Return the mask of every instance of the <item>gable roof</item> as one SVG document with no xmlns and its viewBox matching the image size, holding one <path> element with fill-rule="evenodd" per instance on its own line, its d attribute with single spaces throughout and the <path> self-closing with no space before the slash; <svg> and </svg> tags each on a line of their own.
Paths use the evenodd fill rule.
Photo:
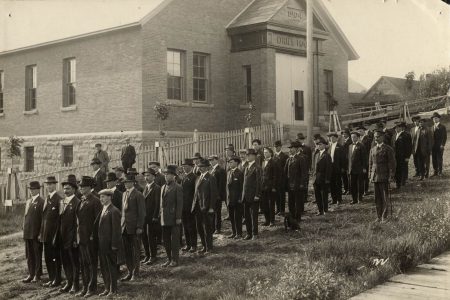
<svg viewBox="0 0 450 300">
<path fill-rule="evenodd" d="M 142 25 L 169 4 L 173 0 L 107 0 L 47 1 L 22 1 L 2 0 L 0 4 L 0 22 L 2 30 L 0 32 L 0 55 L 32 48 L 110 31 Z"/>
<path fill-rule="evenodd" d="M 228 24 L 227 28 L 232 28 L 262 23 L 268 22 L 289 0 L 254 0 L 246 7 Z"/>
<path fill-rule="evenodd" d="M 406 78 L 401 78 L 386 76 L 381 76 L 364 95 L 363 99 L 366 99 L 371 92 L 378 87 L 378 86 L 382 81 L 386 81 L 393 85 L 398 91 L 399 92 L 398 96 L 406 96 L 410 94 L 412 92 L 407 91 L 406 88 Z M 414 90 L 417 86 L 419 82 L 420 81 L 414 80 L 412 84 L 412 88 L 411 91 L 415 91 Z M 395 95 L 391 95 L 390 94 L 391 98 L 395 98 Z"/>
</svg>

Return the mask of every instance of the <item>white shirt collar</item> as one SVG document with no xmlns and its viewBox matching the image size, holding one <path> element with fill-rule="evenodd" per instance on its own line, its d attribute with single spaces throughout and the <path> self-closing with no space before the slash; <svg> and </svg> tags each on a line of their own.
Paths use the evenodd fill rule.
<svg viewBox="0 0 450 300">
<path fill-rule="evenodd" d="M 101 168 L 97 169 L 94 173 L 93 177 L 95 177 L 100 170 L 100 169 Z"/>
<path fill-rule="evenodd" d="M 32 202 L 33 202 L 40 196 L 39 193 L 34 196 L 32 196 Z"/>
<path fill-rule="evenodd" d="M 102 216 L 111 204 L 110 202 L 108 205 L 104 206 L 103 207 L 102 212 Z"/>
<path fill-rule="evenodd" d="M 71 196 L 67 197 L 64 199 L 64 203 L 67 204 L 75 197 L 75 194 L 74 194 Z"/>
<path fill-rule="evenodd" d="M 127 191 L 130 193 L 134 190 L 134 186 L 132 187 L 131 188 L 126 190 Z"/>
<path fill-rule="evenodd" d="M 50 193 L 49 194 L 50 199 L 51 198 L 55 195 L 56 191 L 57 190 L 54 191 Z"/>
<path fill-rule="evenodd" d="M 114 192 L 115 192 L 115 191 L 117 187 L 115 185 L 114 187 L 110 189 Z"/>
<path fill-rule="evenodd" d="M 250 162 L 248 162 L 248 168 L 249 168 L 256 162 L 254 161 Z"/>
</svg>

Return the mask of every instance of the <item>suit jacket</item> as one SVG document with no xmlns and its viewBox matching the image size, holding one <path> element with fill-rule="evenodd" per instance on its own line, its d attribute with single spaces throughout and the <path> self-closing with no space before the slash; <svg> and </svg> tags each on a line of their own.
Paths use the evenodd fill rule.
<svg viewBox="0 0 450 300">
<path fill-rule="evenodd" d="M 347 170 L 348 170 L 349 159 L 348 154 L 349 156 L 349 147 L 352 143 L 352 142 L 351 138 L 346 139 L 348 140 L 344 140 L 342 145 L 344 153 L 344 169 Z"/>
<path fill-rule="evenodd" d="M 400 133 L 400 134 L 397 139 L 396 134 L 393 138 L 393 147 L 395 152 L 395 156 L 397 161 L 408 159 L 411 155 L 412 151 L 412 141 L 411 137 L 409 133 L 405 131 L 404 131 Z"/>
<path fill-rule="evenodd" d="M 434 141 L 433 140 L 433 134 L 432 132 L 429 128 L 425 127 L 421 127 L 415 135 L 415 139 L 413 141 L 413 153 L 415 154 L 418 152 L 425 156 L 430 155 L 433 145 Z"/>
<path fill-rule="evenodd" d="M 218 166 L 211 170 L 211 174 L 215 177 L 217 185 L 218 197 L 218 201 L 225 201 L 226 197 L 226 187 L 227 175 L 225 169 L 218 165 Z"/>
<path fill-rule="evenodd" d="M 256 164 L 257 162 L 258 166 L 262 167 L 262 163 L 264 160 L 264 153 L 262 148 L 258 150 L 257 153 L 255 161 Z"/>
<path fill-rule="evenodd" d="M 348 174 L 363 174 L 363 169 L 367 169 L 368 162 L 367 159 L 366 150 L 361 142 L 357 142 L 354 150 L 352 152 L 352 145 L 349 146 L 348 151 Z"/>
<path fill-rule="evenodd" d="M 440 149 L 441 146 L 445 146 L 447 138 L 447 134 L 446 127 L 440 123 L 439 124 L 436 129 L 434 125 L 433 125 L 432 129 L 433 133 L 433 148 L 436 149 Z"/>
<path fill-rule="evenodd" d="M 364 146 L 365 150 L 366 149 L 367 160 L 368 162 L 368 158 L 370 150 L 372 146 L 373 139 L 368 135 L 364 135 L 361 139 L 360 141 Z"/>
<path fill-rule="evenodd" d="M 262 171 L 262 190 L 265 191 L 272 191 L 272 189 L 278 189 L 277 182 L 278 181 L 277 177 L 278 173 L 279 175 L 278 166 L 274 158 L 270 158 L 267 162 L 265 166 L 264 165 L 265 162 L 263 160 Z"/>
<path fill-rule="evenodd" d="M 286 180 L 287 185 L 287 189 L 293 191 L 297 191 L 301 189 L 307 189 L 307 185 L 309 173 L 308 158 L 303 154 L 298 153 L 293 156 L 291 156 L 287 159 L 284 171 L 287 181 Z"/>
<path fill-rule="evenodd" d="M 395 174 L 396 162 L 394 154 L 394 150 L 389 146 L 384 143 L 379 150 L 377 146 L 375 146 L 370 150 L 369 161 L 369 177 L 372 182 L 388 182 L 390 177 Z"/>
<path fill-rule="evenodd" d="M 417 147 L 417 141 L 418 133 L 420 133 L 419 127 L 414 126 L 410 129 L 410 133 L 412 142 L 412 154 L 415 155 Z M 416 127 L 417 129 L 417 134 L 416 131 Z M 373 146 L 375 146 L 374 144 Z"/>
<path fill-rule="evenodd" d="M 44 243 L 54 243 L 56 240 L 58 230 L 59 218 L 61 196 L 56 192 L 51 198 L 47 197 L 47 204 L 44 203 L 41 228 L 39 236 L 40 236 L 40 241 Z"/>
<path fill-rule="evenodd" d="M 186 213 L 190 213 L 192 208 L 195 190 L 196 182 L 197 177 L 196 176 L 193 172 L 191 172 L 184 177 L 182 181 L 183 197 L 183 212 Z"/>
<path fill-rule="evenodd" d="M 183 204 L 183 191 L 181 186 L 177 182 L 173 182 L 169 184 L 165 184 L 161 189 L 160 206 L 161 226 L 176 226 L 176 220 L 181 220 L 182 216 Z"/>
<path fill-rule="evenodd" d="M 227 194 L 227 205 L 232 206 L 236 206 L 238 203 L 242 203 L 242 196 L 244 176 L 243 172 L 238 168 L 234 170 L 229 169 L 227 176 L 227 184 L 226 188 Z"/>
<path fill-rule="evenodd" d="M 147 223 L 151 223 L 154 219 L 159 219 L 160 209 L 160 207 L 161 187 L 154 182 L 149 189 L 147 184 L 146 186 L 145 186 L 143 195 L 144 195 L 146 211 L 146 216 L 145 218 Z"/>
<path fill-rule="evenodd" d="M 94 178 L 95 182 L 94 191 L 97 195 L 99 191 L 106 188 L 105 179 L 106 181 L 106 173 L 101 169 L 100 168 L 96 174 L 95 174 Z"/>
<path fill-rule="evenodd" d="M 332 172 L 332 163 L 330 154 L 325 150 L 324 151 L 321 156 L 320 151 L 316 152 L 314 156 L 313 173 L 312 171 L 313 177 L 313 183 L 318 184 L 326 184 L 330 183 L 331 176 Z"/>
<path fill-rule="evenodd" d="M 43 210 L 44 201 L 39 195 L 35 200 L 29 199 L 27 200 L 25 210 L 23 226 L 23 239 L 37 239 L 39 235 L 41 227 L 42 222 Z"/>
<path fill-rule="evenodd" d="M 260 166 L 254 162 L 250 167 L 247 165 L 244 171 L 243 191 L 242 196 L 242 201 L 248 203 L 259 201 L 254 198 L 261 196 L 262 186 L 261 187 L 262 181 L 262 171 Z"/>
<path fill-rule="evenodd" d="M 242 163 L 241 161 L 241 165 L 240 163 L 238 167 L 242 172 L 244 172 L 248 164 L 248 163 L 247 161 L 243 161 Z"/>
<path fill-rule="evenodd" d="M 65 208 L 61 203 L 63 203 L 64 199 L 61 200 L 60 205 L 60 228 L 59 232 L 63 248 L 66 249 L 73 247 L 73 243 L 77 241 L 77 209 L 80 201 L 75 195 L 71 200 Z"/>
<path fill-rule="evenodd" d="M 101 152 L 96 151 L 94 155 L 94 158 L 96 158 L 100 160 L 101 162 L 101 168 L 104 172 L 108 172 L 108 166 L 110 159 L 107 152 L 103 150 L 99 151 Z"/>
<path fill-rule="evenodd" d="M 130 145 L 126 145 L 122 148 L 121 153 L 121 161 L 132 165 L 133 164 L 135 163 L 136 153 L 134 146 Z"/>
<path fill-rule="evenodd" d="M 87 245 L 89 241 L 93 239 L 94 235 L 93 236 L 94 223 L 98 215 L 102 211 L 102 206 L 100 200 L 95 196 L 91 193 L 92 194 L 87 195 L 85 200 L 81 200 L 76 212 L 78 223 L 78 234 L 77 238 L 79 244 Z"/>
<path fill-rule="evenodd" d="M 120 213 L 122 210 L 122 200 L 123 194 L 116 186 L 116 190 L 115 188 L 113 196 L 111 200 L 112 204 L 119 210 Z"/>
<path fill-rule="evenodd" d="M 194 199 L 191 210 L 191 212 L 194 212 L 196 204 L 198 203 L 201 211 L 203 212 L 207 212 L 211 209 L 215 209 L 216 201 L 219 201 L 218 191 L 217 187 L 217 183 L 215 177 L 208 172 L 206 172 L 202 179 L 202 175 L 197 179 L 195 188 Z"/>
<path fill-rule="evenodd" d="M 119 178 L 117 182 L 116 187 L 120 192 L 124 193 L 126 190 L 124 183 L 124 179 L 123 178 Z"/>
<path fill-rule="evenodd" d="M 311 147 L 307 146 L 306 144 L 302 143 L 301 152 L 305 155 L 308 168 L 308 170 L 311 170 L 312 166 L 312 162 L 313 154 Z"/>
<path fill-rule="evenodd" d="M 289 156 L 285 153 L 284 152 L 280 152 L 279 154 L 274 153 L 274 159 L 277 165 L 277 169 L 276 182 L 277 187 L 284 190 L 284 188 L 286 184 L 286 178 L 284 170 L 286 163 L 287 160 Z"/>
<path fill-rule="evenodd" d="M 122 247 L 121 224 L 121 216 L 120 212 L 114 205 L 110 204 L 104 213 L 102 213 L 103 207 L 98 215 L 96 223 L 98 223 L 97 228 L 98 244 L 99 250 L 99 254 L 108 254 L 113 252 L 113 248 L 118 250 Z"/>
<path fill-rule="evenodd" d="M 158 173 L 155 177 L 154 182 L 161 187 L 166 184 L 165 177 L 165 176 L 160 173 Z"/>
<path fill-rule="evenodd" d="M 343 169 L 344 171 L 345 169 L 345 158 L 344 147 L 338 144 L 337 142 L 333 156 L 331 156 L 332 144 L 327 150 L 332 160 L 332 174 L 341 174 Z"/>
<path fill-rule="evenodd" d="M 128 195 L 128 199 L 126 199 L 127 191 L 123 192 L 122 203 L 122 217 L 121 222 L 122 232 L 126 231 L 127 234 L 136 234 L 136 229 L 143 229 L 145 221 L 146 208 L 145 207 L 145 202 L 143 194 L 134 187 Z"/>
</svg>

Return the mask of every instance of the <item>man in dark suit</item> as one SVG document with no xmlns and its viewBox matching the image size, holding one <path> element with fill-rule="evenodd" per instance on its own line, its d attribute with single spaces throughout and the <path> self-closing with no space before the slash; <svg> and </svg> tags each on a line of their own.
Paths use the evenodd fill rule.
<svg viewBox="0 0 450 300">
<path fill-rule="evenodd" d="M 126 173 L 124 168 L 120 166 L 118 166 L 113 168 L 115 174 L 117 179 L 116 186 L 119 191 L 123 193 L 126 190 L 124 185 L 125 173 Z"/>
<path fill-rule="evenodd" d="M 228 160 L 227 184 L 226 188 L 227 194 L 226 200 L 228 207 L 230 215 L 230 220 L 232 228 L 232 234 L 228 238 L 238 239 L 242 239 L 242 228 L 243 206 L 242 200 L 243 180 L 244 175 L 242 171 L 238 167 L 241 161 L 239 157 L 233 156 Z"/>
<path fill-rule="evenodd" d="M 332 160 L 330 154 L 326 150 L 327 143 L 325 139 L 321 138 L 317 142 L 318 151 L 314 155 L 312 176 L 313 174 L 313 182 L 316 202 L 318 207 L 318 211 L 317 215 L 324 215 L 328 210 L 328 192 L 332 171 Z"/>
<path fill-rule="evenodd" d="M 183 191 L 183 202 L 182 223 L 184 231 L 186 246 L 182 251 L 187 252 L 195 253 L 197 250 L 197 231 L 195 217 L 191 210 L 192 208 L 195 191 L 196 181 L 197 177 L 193 173 L 193 168 L 194 164 L 192 159 L 188 158 L 184 160 L 182 165 L 184 172 L 184 176 L 181 183 Z"/>
<path fill-rule="evenodd" d="M 419 128 L 417 132 L 413 141 L 413 154 L 416 154 L 419 171 L 420 180 L 423 180 L 424 178 L 428 178 L 429 171 L 430 155 L 432 150 L 433 144 L 433 133 L 429 128 L 424 125 L 424 120 L 419 118 Z"/>
<path fill-rule="evenodd" d="M 247 158 L 246 153 L 247 155 L 247 149 L 241 149 L 237 152 L 239 153 L 239 157 L 241 161 L 238 167 L 243 173 L 248 164 Z"/>
<path fill-rule="evenodd" d="M 76 196 L 75 192 L 78 188 L 76 178 L 69 175 L 66 181 L 62 183 L 65 197 L 60 204 L 60 219 L 59 234 L 61 241 L 61 258 L 64 271 L 67 281 L 64 287 L 60 289 L 60 292 L 65 293 L 69 292 L 73 295 L 79 291 L 79 276 L 80 270 L 78 244 L 77 243 L 77 218 L 76 214 L 80 201 Z"/>
<path fill-rule="evenodd" d="M 103 206 L 102 210 L 98 216 L 96 221 L 97 227 L 98 245 L 100 264 L 100 268 L 105 287 L 105 290 L 98 295 L 112 297 L 117 294 L 117 282 L 118 274 L 117 270 L 118 252 L 122 244 L 121 232 L 121 215 L 119 210 L 111 203 L 114 192 L 109 189 L 104 189 L 99 192 L 100 200 Z"/>
<path fill-rule="evenodd" d="M 174 181 L 177 175 L 177 165 L 168 165 L 164 171 L 166 183 L 161 189 L 160 208 L 161 223 L 163 235 L 163 241 L 168 260 L 161 266 L 165 267 L 169 266 L 174 267 L 178 266 L 179 260 L 180 238 L 180 226 L 182 222 L 183 198 L 183 191 L 181 186 Z"/>
<path fill-rule="evenodd" d="M 25 283 L 40 281 L 39 271 L 41 267 L 40 263 L 42 260 L 41 245 L 39 239 L 39 235 L 41 228 L 43 212 L 44 201 L 39 194 L 41 188 L 40 183 L 36 181 L 32 181 L 29 186 L 31 197 L 26 203 L 23 226 L 23 237 L 25 242 L 25 246 L 28 269 L 29 276 L 21 281 Z"/>
<path fill-rule="evenodd" d="M 214 212 L 218 198 L 218 193 L 216 179 L 208 171 L 210 164 L 208 160 L 202 159 L 198 165 L 200 174 L 196 182 L 193 204 L 192 205 L 191 212 L 195 214 L 197 230 L 200 236 L 203 247 L 200 251 L 200 253 L 210 253 L 213 249 L 213 240 L 212 236 L 213 232 Z"/>
<path fill-rule="evenodd" d="M 135 162 L 136 156 L 136 152 L 134 147 L 130 143 L 130 138 L 127 138 L 123 141 L 125 141 L 126 145 L 124 145 L 121 151 L 121 159 L 123 168 L 127 171 L 128 169 L 132 167 Z"/>
<path fill-rule="evenodd" d="M 149 266 L 157 261 L 157 244 L 158 243 L 157 234 L 160 230 L 160 221 L 159 217 L 160 211 L 160 207 L 161 187 L 154 181 L 157 174 L 154 169 L 149 168 L 141 174 L 144 175 L 146 183 L 143 194 L 145 201 L 146 213 L 144 229 L 142 237 L 145 253 L 145 259 L 141 262 Z"/>
<path fill-rule="evenodd" d="M 153 169 L 155 172 L 156 173 L 154 182 L 161 187 L 166 183 L 165 180 L 165 176 L 162 174 L 160 169 L 161 167 L 160 163 L 157 161 L 151 161 L 153 162 L 149 162 L 149 168 Z"/>
<path fill-rule="evenodd" d="M 343 151 L 343 147 L 338 143 L 338 134 L 335 132 L 329 132 L 328 135 L 331 144 L 328 149 L 328 152 L 330 155 L 332 163 L 332 168 L 330 180 L 330 191 L 332 199 L 332 204 L 341 204 L 342 200 L 342 174 L 345 168 L 344 165 L 345 155 Z"/>
<path fill-rule="evenodd" d="M 139 276 L 140 264 L 140 237 L 143 231 L 145 220 L 145 203 L 144 196 L 135 187 L 135 178 L 133 175 L 127 174 L 124 182 L 126 190 L 123 194 L 122 204 L 121 225 L 121 231 L 125 253 L 125 257 L 128 273 L 125 277 L 121 278 L 121 281 L 133 281 Z"/>
<path fill-rule="evenodd" d="M 197 177 L 200 176 L 200 172 L 201 173 L 198 166 L 201 160 L 203 160 L 203 158 L 199 152 L 196 152 L 192 158 L 194 165 L 193 172 Z"/>
<path fill-rule="evenodd" d="M 90 191 L 96 183 L 93 177 L 83 176 L 79 184 L 82 195 L 80 204 L 77 209 L 77 220 L 78 224 L 77 241 L 79 246 L 80 262 L 82 278 L 83 288 L 81 292 L 76 295 L 80 297 L 90 297 L 96 293 L 97 285 L 98 250 L 97 242 L 94 238 L 94 223 L 102 208 L 101 201 Z"/>
<path fill-rule="evenodd" d="M 127 175 L 130 175 L 134 177 L 135 179 L 134 184 L 134 188 L 140 192 L 141 193 L 143 193 L 143 189 L 141 185 L 139 183 L 137 179 L 137 176 L 140 175 L 136 168 L 129 168 L 127 171 Z"/>
<path fill-rule="evenodd" d="M 375 200 L 377 212 L 377 221 L 383 221 L 387 216 L 387 212 L 389 208 L 389 181 L 394 175 L 396 162 L 394 152 L 392 148 L 384 143 L 385 135 L 383 131 L 379 130 L 375 132 L 374 137 L 376 144 L 370 151 L 369 162 L 369 169 L 370 179 L 374 184 L 375 196 Z"/>
<path fill-rule="evenodd" d="M 360 135 L 357 131 L 351 132 L 351 138 L 353 143 L 349 146 L 348 155 L 348 174 L 350 178 L 350 190 L 352 197 L 352 204 L 356 204 L 362 201 L 364 193 L 364 175 L 367 171 L 367 160 L 366 150 L 363 144 L 359 141 Z"/>
<path fill-rule="evenodd" d="M 368 164 L 369 155 L 369 151 L 370 151 L 373 140 L 369 135 L 366 128 L 363 126 L 359 126 L 357 129 L 360 135 L 360 141 L 363 145 L 366 150 L 366 161 Z M 363 175 L 364 177 L 364 195 L 367 195 L 369 191 L 369 181 L 368 172 L 367 172 Z M 366 168 L 367 170 L 367 165 Z"/>
<path fill-rule="evenodd" d="M 308 167 L 308 171 L 311 170 L 312 166 L 312 161 L 313 153 L 312 148 L 305 144 L 306 136 L 303 135 L 303 133 L 298 133 L 297 137 L 297 141 L 300 145 L 301 150 L 305 156 Z"/>
<path fill-rule="evenodd" d="M 106 187 L 106 188 L 111 190 L 113 191 L 113 195 L 111 201 L 111 202 L 119 211 L 119 213 L 122 209 L 122 199 L 123 193 L 119 190 L 117 186 L 118 182 L 118 178 L 114 172 L 107 173 L 107 177 L 105 181 Z"/>
<path fill-rule="evenodd" d="M 274 226 L 275 220 L 275 210 L 276 194 L 278 186 L 277 185 L 278 180 L 277 176 L 280 172 L 278 170 L 278 166 L 273 157 L 273 150 L 268 147 L 264 147 L 263 151 L 265 159 L 262 164 L 262 183 L 261 202 L 265 218 L 264 226 Z"/>
<path fill-rule="evenodd" d="M 440 122 L 441 117 L 439 113 L 435 112 L 432 114 L 433 125 L 432 129 L 433 133 L 433 138 L 432 157 L 432 161 L 434 172 L 433 176 L 442 176 L 443 154 L 447 138 L 447 134 L 446 127 L 442 124 Z"/>
<path fill-rule="evenodd" d="M 412 149 L 413 159 L 415 170 L 415 175 L 412 177 L 419 177 L 419 166 L 418 164 L 416 151 L 414 149 L 414 141 L 416 141 L 416 138 L 419 131 L 419 123 L 420 117 L 418 116 L 414 116 L 411 118 L 413 122 L 413 126 L 410 130 L 410 133 L 412 141 Z"/>
<path fill-rule="evenodd" d="M 276 176 L 277 181 L 276 182 L 277 189 L 276 194 L 276 213 L 277 215 L 285 213 L 285 204 L 286 182 L 286 178 L 284 172 L 285 165 L 288 158 L 288 155 L 282 151 L 282 145 L 281 141 L 276 141 L 274 145 L 275 150 L 274 151 L 274 160 L 277 165 L 277 169 L 278 173 Z"/>
<path fill-rule="evenodd" d="M 395 129 L 396 133 L 393 138 L 393 145 L 395 153 L 396 163 L 396 169 L 395 176 L 397 189 L 405 185 L 408 175 L 408 167 L 409 159 L 411 155 L 412 151 L 412 141 L 411 137 L 409 133 L 405 131 L 406 127 L 406 122 L 395 122 Z"/>
<path fill-rule="evenodd" d="M 105 184 L 106 177 L 106 173 L 101 169 L 101 162 L 98 158 L 94 158 L 91 162 L 91 166 L 93 171 L 94 184 L 93 189 L 95 194 L 98 195 L 98 192 L 106 187 Z"/>
<path fill-rule="evenodd" d="M 44 254 L 46 266 L 49 277 L 49 281 L 42 285 L 46 287 L 58 287 L 61 283 L 61 260 L 59 250 L 60 252 L 60 242 L 58 238 L 59 210 L 60 202 L 62 198 L 56 191 L 56 183 L 58 182 L 54 176 L 49 176 L 45 182 L 48 191 L 48 195 L 44 203 L 42 221 L 39 237 L 44 246 Z"/>
<path fill-rule="evenodd" d="M 289 157 L 287 160 L 284 171 L 286 177 L 286 181 L 288 193 L 288 206 L 290 215 L 297 221 L 301 221 L 301 215 L 304 210 L 304 204 L 306 196 L 309 172 L 308 159 L 300 150 L 301 145 L 298 141 L 293 141 L 289 147 Z"/>
<path fill-rule="evenodd" d="M 98 144 L 95 144 L 96 151 L 93 158 L 96 158 L 100 160 L 101 162 L 101 168 L 104 173 L 107 173 L 109 170 L 108 165 L 110 161 L 110 159 L 108 154 L 106 151 L 102 150 L 102 146 L 100 143 L 96 143 Z"/>
<path fill-rule="evenodd" d="M 256 151 L 257 155 L 256 156 L 255 161 L 261 168 L 264 158 L 263 150 L 262 146 L 262 143 L 260 139 L 254 139 L 252 142 L 252 148 Z"/>
<path fill-rule="evenodd" d="M 258 237 L 258 213 L 260 200 L 262 189 L 261 183 L 262 177 L 262 171 L 260 166 L 255 162 L 257 155 L 256 149 L 248 149 L 246 155 L 248 163 L 244 171 L 244 176 L 242 197 L 242 201 L 244 204 L 244 208 L 245 222 L 247 234 L 244 240 L 249 240 L 251 239 L 256 240 Z"/>
<path fill-rule="evenodd" d="M 217 155 L 212 155 L 207 159 L 210 161 L 211 167 L 210 173 L 215 177 L 217 186 L 218 196 L 216 203 L 213 228 L 214 233 L 219 234 L 221 233 L 222 221 L 222 204 L 225 200 L 226 196 L 226 182 L 227 178 L 225 169 L 219 165 L 219 159 Z"/>
<path fill-rule="evenodd" d="M 343 195 L 344 194 L 345 195 L 349 194 L 349 185 L 348 164 L 348 156 L 349 148 L 352 143 L 352 140 L 350 136 L 350 131 L 347 129 L 343 131 L 342 132 L 343 141 L 342 146 L 344 154 L 344 171 L 342 174 L 342 181 L 344 189 Z"/>
</svg>

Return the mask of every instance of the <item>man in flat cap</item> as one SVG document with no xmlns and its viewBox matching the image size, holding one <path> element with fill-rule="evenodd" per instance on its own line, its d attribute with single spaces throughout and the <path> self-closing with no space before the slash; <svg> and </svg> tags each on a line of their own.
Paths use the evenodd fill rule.
<svg viewBox="0 0 450 300">
<path fill-rule="evenodd" d="M 40 232 L 42 221 L 44 201 L 39 195 L 41 186 L 38 181 L 31 181 L 28 187 L 30 191 L 31 199 L 28 199 L 26 203 L 23 226 L 23 238 L 25 242 L 25 246 L 28 269 L 28 277 L 22 280 L 23 283 L 36 282 L 40 280 L 39 272 L 41 267 L 42 255 L 41 248 L 41 244 L 38 237 Z"/>
<path fill-rule="evenodd" d="M 429 173 L 430 159 L 430 155 L 432 150 L 433 144 L 433 134 L 431 130 L 424 124 L 424 120 L 420 118 L 419 123 L 419 128 L 417 132 L 413 141 L 413 154 L 417 154 L 417 164 L 418 162 L 420 180 L 424 180 L 424 178 L 428 178 Z"/>
<path fill-rule="evenodd" d="M 218 199 L 216 200 L 216 204 L 214 218 L 213 229 L 214 233 L 219 234 L 221 233 L 222 225 L 222 203 L 225 202 L 226 194 L 226 182 L 227 178 L 225 169 L 219 165 L 219 159 L 217 155 L 212 155 L 207 159 L 210 161 L 211 167 L 210 173 L 215 177 L 217 186 L 218 195 Z"/>
<path fill-rule="evenodd" d="M 330 154 L 326 151 L 327 141 L 323 138 L 319 138 L 317 141 L 317 152 L 315 152 L 313 160 L 313 168 L 312 172 L 313 176 L 313 183 L 315 195 L 316 202 L 318 207 L 318 211 L 317 215 L 324 215 L 328 210 L 328 193 L 332 171 L 332 160 Z"/>
<path fill-rule="evenodd" d="M 168 165 L 164 171 L 166 183 L 161 189 L 160 208 L 161 223 L 163 236 L 163 242 L 168 260 L 161 266 L 166 267 L 174 267 L 178 266 L 179 260 L 180 238 L 180 226 L 182 222 L 183 196 L 183 191 L 181 186 L 174 181 L 177 175 L 177 165 Z"/>
<path fill-rule="evenodd" d="M 130 138 L 125 138 L 124 140 L 125 144 L 122 148 L 121 153 L 121 159 L 123 168 L 127 171 L 128 169 L 132 167 L 135 162 L 136 156 L 136 152 L 134 147 L 130 143 Z"/>
<path fill-rule="evenodd" d="M 326 135 L 329 137 L 331 144 L 328 149 L 331 159 L 331 164 L 332 168 L 330 180 L 330 191 L 332 199 L 332 204 L 341 204 L 342 200 L 342 174 L 345 169 L 345 155 L 342 146 L 338 142 L 338 134 L 335 132 L 331 132 Z"/>
<path fill-rule="evenodd" d="M 115 172 L 111 172 L 107 174 L 107 177 L 105 181 L 106 187 L 108 189 L 112 191 L 113 192 L 113 196 L 112 197 L 111 202 L 119 211 L 119 213 L 122 209 L 122 199 L 123 193 L 119 190 L 117 186 L 118 182 L 118 179 Z"/>
<path fill-rule="evenodd" d="M 103 150 L 102 149 L 102 144 L 98 143 L 96 144 L 95 145 L 96 151 L 93 158 L 96 159 L 98 159 L 101 163 L 101 169 L 104 173 L 108 173 L 109 169 L 108 167 L 110 160 L 110 159 L 107 152 Z"/>
<path fill-rule="evenodd" d="M 439 113 L 435 112 L 432 114 L 433 125 L 432 129 L 433 133 L 433 138 L 432 157 L 432 161 L 434 172 L 433 176 L 442 176 L 443 154 L 447 138 L 447 134 L 446 127 L 442 124 L 440 122 L 441 117 Z"/>
<path fill-rule="evenodd" d="M 101 164 L 102 164 L 100 160 L 96 158 L 94 158 L 91 162 L 91 167 L 93 171 L 93 175 L 94 183 L 92 188 L 94 189 L 94 193 L 97 194 L 101 190 L 105 188 L 106 173 L 101 169 Z"/>
<path fill-rule="evenodd" d="M 242 239 L 242 231 L 243 203 L 242 193 L 243 187 L 243 180 L 244 174 L 238 167 L 241 162 L 241 160 L 238 156 L 234 156 L 229 159 L 228 164 L 229 164 L 227 176 L 227 184 L 226 188 L 227 194 L 227 200 L 226 200 L 228 207 L 230 216 L 230 220 L 232 228 L 232 234 L 228 238 L 238 239 Z"/>
<path fill-rule="evenodd" d="M 183 201 L 182 222 L 185 238 L 186 243 L 186 247 L 181 250 L 185 252 L 195 253 L 197 250 L 197 230 L 195 218 L 195 214 L 191 211 L 193 203 L 195 191 L 196 181 L 197 177 L 194 175 L 193 170 L 194 164 L 191 158 L 185 158 L 182 167 L 184 171 L 184 175 L 181 183 L 183 191 Z"/>
<path fill-rule="evenodd" d="M 352 197 L 352 204 L 356 204 L 362 201 L 364 193 L 364 175 L 367 171 L 367 165 L 368 165 L 366 152 L 367 152 L 363 144 L 359 141 L 360 135 L 357 131 L 351 133 L 352 144 L 349 146 L 348 157 L 348 175 L 350 179 L 350 190 Z"/>
<path fill-rule="evenodd" d="M 281 141 L 276 141 L 274 144 L 274 160 L 277 165 L 277 169 L 278 173 L 276 179 L 277 177 L 276 187 L 277 185 L 276 198 L 276 213 L 277 215 L 285 213 L 285 205 L 286 183 L 286 178 L 284 172 L 285 165 L 288 158 L 288 155 L 282 151 L 282 145 Z"/>
<path fill-rule="evenodd" d="M 410 119 L 413 121 L 413 126 L 410 130 L 410 133 L 412 141 L 412 151 L 413 159 L 415 170 L 415 175 L 412 177 L 419 177 L 419 168 L 417 160 L 417 155 L 415 149 L 415 143 L 417 140 L 417 135 L 419 131 L 419 124 L 420 116 L 414 116 Z"/>
<path fill-rule="evenodd" d="M 396 184 L 397 189 L 405 185 L 408 177 L 408 167 L 409 159 L 411 155 L 412 151 L 412 140 L 410 134 L 406 130 L 406 122 L 395 122 L 395 131 L 396 133 L 394 137 L 393 144 L 394 149 L 395 153 L 396 163 L 396 170 L 395 174 Z"/>
<path fill-rule="evenodd" d="M 117 285 L 118 271 L 117 273 L 118 255 L 119 250 L 122 246 L 121 229 L 121 216 L 120 212 L 111 202 L 114 193 L 115 192 L 109 189 L 104 189 L 99 192 L 100 200 L 103 207 L 96 221 L 97 227 L 98 245 L 100 264 L 100 268 L 105 288 L 103 292 L 98 295 L 111 297 L 117 295 Z"/>
<path fill-rule="evenodd" d="M 301 214 L 303 213 L 306 196 L 309 173 L 308 158 L 303 153 L 298 151 L 301 146 L 300 142 L 294 141 L 289 145 L 289 157 L 287 160 L 284 171 L 286 177 L 288 196 L 288 206 L 290 215 L 298 222 L 301 220 Z"/>
<path fill-rule="evenodd" d="M 58 182 L 54 176 L 49 176 L 45 182 L 48 194 L 47 198 L 45 200 L 43 210 L 42 223 L 40 233 L 40 240 L 44 246 L 44 254 L 46 266 L 49 277 L 49 281 L 42 285 L 46 287 L 58 287 L 61 283 L 61 270 L 60 241 L 58 235 L 60 200 L 63 200 L 56 190 L 56 185 Z"/>
</svg>

